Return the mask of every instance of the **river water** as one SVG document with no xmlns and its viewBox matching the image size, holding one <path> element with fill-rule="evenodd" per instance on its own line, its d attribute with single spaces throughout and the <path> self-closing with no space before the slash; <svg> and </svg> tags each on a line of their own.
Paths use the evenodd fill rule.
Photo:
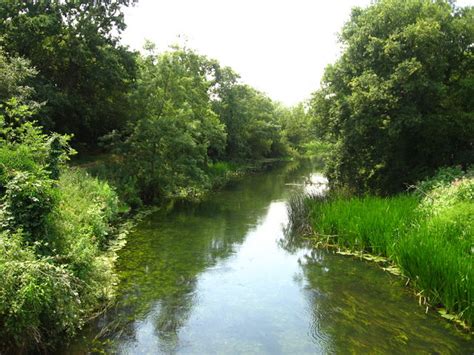
<svg viewBox="0 0 474 355">
<path fill-rule="evenodd" d="M 120 253 L 118 263 L 120 282 L 117 305 L 85 330 L 64 352 L 70 354 L 97 352 L 128 354 L 219 354 L 410 353 L 471 354 L 474 350 L 472 339 L 435 314 L 419 306 L 414 296 L 403 286 L 402 281 L 372 264 L 326 251 L 307 248 L 298 238 L 290 238 L 284 231 L 288 221 L 285 199 L 311 177 L 318 178 L 315 168 L 289 163 L 243 179 L 210 196 L 200 204 L 175 207 L 170 211 L 161 211 L 146 218 L 128 238 L 128 244 Z"/>
</svg>

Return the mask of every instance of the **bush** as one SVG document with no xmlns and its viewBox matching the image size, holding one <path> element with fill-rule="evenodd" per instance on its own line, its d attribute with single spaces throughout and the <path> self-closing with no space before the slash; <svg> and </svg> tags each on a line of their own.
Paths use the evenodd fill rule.
<svg viewBox="0 0 474 355">
<path fill-rule="evenodd" d="M 26 171 L 30 172 L 35 173 L 39 172 L 40 168 L 31 155 L 27 146 L 22 146 L 17 149 L 12 149 L 6 146 L 0 146 L 0 194 L 3 194 L 5 190 L 7 182 L 11 179 L 11 173 L 15 171 Z"/>
<path fill-rule="evenodd" d="M 116 193 L 107 183 L 91 176 L 84 171 L 79 169 L 68 169 L 63 172 L 58 183 L 58 188 L 61 192 L 58 206 L 55 213 L 58 226 L 62 229 L 60 234 L 67 236 L 71 243 L 79 237 L 83 238 L 87 237 L 95 244 L 101 247 L 105 247 L 110 233 L 110 223 L 114 222 L 117 218 L 119 201 Z"/>
<path fill-rule="evenodd" d="M 0 223 L 9 225 L 8 229 L 0 233 L 0 337 L 0 349 L 26 350 L 54 345 L 61 334 L 72 336 L 97 309 L 113 296 L 113 285 L 117 280 L 112 268 L 115 255 L 107 247 L 113 233 L 111 223 L 117 220 L 118 210 L 118 199 L 114 190 L 107 184 L 78 169 L 65 169 L 56 185 L 51 185 L 49 180 L 42 180 L 25 171 L 7 184 L 7 192 L 4 198 L 6 210 L 15 212 L 0 216 Z M 45 203 L 51 192 L 56 197 Z"/>
<path fill-rule="evenodd" d="M 60 196 L 53 218 L 51 229 L 54 234 L 56 252 L 61 262 L 67 265 L 68 270 L 83 283 L 80 293 L 84 314 L 89 314 L 106 300 L 111 297 L 115 278 L 113 267 L 114 254 L 108 250 L 109 243 L 115 234 L 111 225 L 118 219 L 118 199 L 114 190 L 106 183 L 90 176 L 85 172 L 79 169 L 69 169 L 64 171 L 58 183 L 58 188 Z"/>
<path fill-rule="evenodd" d="M 452 182 L 457 179 L 464 177 L 466 173 L 459 167 L 446 167 L 438 170 L 434 176 L 430 178 L 420 182 L 414 187 L 416 193 L 423 197 L 428 193 L 436 188 L 440 187 L 447 186 Z"/>
<path fill-rule="evenodd" d="M 44 238 L 45 234 L 46 223 L 50 213 L 54 209 L 56 191 L 53 188 L 52 182 L 49 178 L 42 176 L 36 176 L 28 172 L 16 172 L 13 177 L 6 185 L 6 189 L 0 210 L 2 217 L 2 226 L 13 231 L 20 229 L 25 233 L 25 237 L 31 241 L 40 238 Z"/>
<path fill-rule="evenodd" d="M 63 332 L 72 334 L 81 321 L 82 307 L 78 291 L 79 282 L 64 265 L 57 265 L 51 257 L 46 258 L 37 256 L 33 247 L 25 246 L 21 234 L 9 234 L 2 232 L 0 237 L 0 349 L 11 350 L 27 350 L 35 346 L 45 346 L 51 343 L 51 338 Z"/>
<path fill-rule="evenodd" d="M 112 296 L 113 286 L 116 279 L 113 269 L 114 252 L 107 249 L 113 231 L 110 224 L 116 220 L 118 209 L 116 193 L 108 185 L 78 170 L 69 170 L 64 165 L 72 152 L 68 145 L 70 137 L 54 134 L 48 135 L 31 119 L 39 105 L 27 100 L 29 90 L 18 82 L 19 78 L 28 77 L 28 68 L 9 66 L 0 47 L 0 77 L 6 80 L 0 80 L 0 353 L 22 353 L 34 350 L 45 351 L 47 346 L 53 345 L 63 336 L 70 336 Z"/>
</svg>

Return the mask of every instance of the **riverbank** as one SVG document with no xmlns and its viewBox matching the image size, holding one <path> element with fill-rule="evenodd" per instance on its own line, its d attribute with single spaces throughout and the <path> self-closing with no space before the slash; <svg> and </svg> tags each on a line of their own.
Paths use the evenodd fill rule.
<svg viewBox="0 0 474 355">
<path fill-rule="evenodd" d="M 474 318 L 474 311 L 472 306 L 474 291 L 474 274 L 472 258 L 474 239 L 474 227 L 472 217 L 474 213 L 474 180 L 471 175 L 453 169 L 441 171 L 437 176 L 418 185 L 413 193 L 384 198 L 371 196 L 355 197 L 334 193 L 326 197 L 310 198 L 306 201 L 309 223 L 313 231 L 314 244 L 335 246 L 350 253 L 367 253 L 374 256 L 375 261 L 381 257 L 397 268 L 417 292 L 421 304 L 437 309 L 446 318 L 461 324 L 467 330 L 471 329 Z"/>
<path fill-rule="evenodd" d="M 116 193 L 107 183 L 92 177 L 83 171 L 64 167 L 58 180 L 52 183 L 46 178 L 36 177 L 23 173 L 6 185 L 7 190 L 1 206 L 0 259 L 0 352 L 27 352 L 31 350 L 44 351 L 66 337 L 71 337 L 92 317 L 102 311 L 113 298 L 117 279 L 113 269 L 117 251 L 123 243 L 128 227 L 119 220 L 119 205 Z"/>
<path fill-rule="evenodd" d="M 313 250 L 286 235 L 286 199 L 309 180 L 313 180 L 319 168 L 293 162 L 279 165 L 265 172 L 247 175 L 217 192 L 209 194 L 199 203 L 177 203 L 173 208 L 160 210 L 148 216 L 134 228 L 116 263 L 116 271 L 120 278 L 115 305 L 87 326 L 70 344 L 59 350 L 58 354 L 107 353 L 209 353 L 238 353 L 244 351 L 266 353 L 335 353 L 344 352 L 365 353 L 368 349 L 377 353 L 407 352 L 470 353 L 469 336 L 456 331 L 433 313 L 426 314 L 413 300 L 410 293 L 401 287 L 399 279 L 368 264 L 321 250 Z"/>
<path fill-rule="evenodd" d="M 256 160 L 226 161 L 209 162 L 206 167 L 202 172 L 200 177 L 186 186 L 182 186 L 177 190 L 166 195 L 162 195 L 157 198 L 150 200 L 142 194 L 143 186 L 139 186 L 138 182 L 130 175 L 128 171 L 123 171 L 123 157 L 112 154 L 102 154 L 93 156 L 83 156 L 71 162 L 74 166 L 85 170 L 92 175 L 102 180 L 107 181 L 114 187 L 118 194 L 121 202 L 123 211 L 131 212 L 144 209 L 148 206 L 164 206 L 177 200 L 197 202 L 210 192 L 220 189 L 230 182 L 249 174 L 261 171 L 274 164 L 291 161 L 292 157 L 269 158 Z M 201 183 L 197 184 L 198 179 Z"/>
<path fill-rule="evenodd" d="M 160 205 L 132 208 L 120 196 L 120 187 L 113 186 L 114 182 L 93 174 L 91 170 L 102 164 L 91 161 L 84 166 L 63 167 L 58 181 L 52 188 L 51 192 L 54 196 L 54 207 L 45 220 L 47 233 L 40 238 L 34 234 L 35 242 L 31 245 L 30 235 L 25 233 L 12 234 L 5 232 L 0 233 L 0 314 L 0 351 L 28 351 L 34 349 L 41 351 L 54 348 L 59 341 L 75 336 L 77 331 L 114 304 L 117 287 L 119 282 L 115 268 L 119 250 L 127 243 L 127 236 L 139 220 L 159 209 L 171 206 L 178 200 L 163 200 Z M 210 168 L 212 185 L 205 193 L 222 188 L 228 183 L 276 163 L 282 160 L 263 160 L 249 164 L 217 164 Z M 198 196 L 185 196 L 180 200 L 194 200 L 204 197 L 204 193 Z"/>
</svg>

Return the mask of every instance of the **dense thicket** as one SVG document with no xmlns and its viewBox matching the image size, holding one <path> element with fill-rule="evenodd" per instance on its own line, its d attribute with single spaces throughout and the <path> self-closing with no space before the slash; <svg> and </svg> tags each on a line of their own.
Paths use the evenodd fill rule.
<svg viewBox="0 0 474 355">
<path fill-rule="evenodd" d="M 0 1 L 0 43 L 11 56 L 27 58 L 39 73 L 29 82 L 36 91 L 36 101 L 48 103 L 42 107 L 41 114 L 38 118 L 47 129 L 75 135 L 75 140 L 94 146 L 98 137 L 113 129 L 121 128 L 129 117 L 128 91 L 135 77 L 136 66 L 134 53 L 119 44 L 119 34 L 125 27 L 123 15 L 121 8 L 134 2 L 134 0 L 102 1 Z"/>
<path fill-rule="evenodd" d="M 285 154 L 285 149 L 282 144 L 281 135 L 281 126 L 278 120 L 277 106 L 270 98 L 247 85 L 239 83 L 231 74 L 226 76 L 217 77 L 217 84 L 216 97 L 213 101 L 213 108 L 226 128 L 227 138 L 227 143 L 223 157 L 230 160 L 257 159 L 274 156 L 280 156 Z"/>
<path fill-rule="evenodd" d="M 71 151 L 68 145 L 69 137 L 56 134 L 44 134 L 32 117 L 37 112 L 39 105 L 30 99 L 34 91 L 25 84 L 35 73 L 24 59 L 6 57 L 0 49 L 0 347 L 1 351 L 15 351 L 41 347 L 55 343 L 61 334 L 72 334 L 111 293 L 114 276 L 111 262 L 113 255 L 106 250 L 111 230 L 109 223 L 117 216 L 118 202 L 115 192 L 105 183 L 92 178 L 83 172 L 70 170 L 64 165 Z"/>
<path fill-rule="evenodd" d="M 382 0 L 365 9 L 355 8 L 340 35 L 344 53 L 336 63 L 327 67 L 322 83 L 322 89 L 314 94 L 312 100 L 312 110 L 318 133 L 336 144 L 328 169 L 329 177 L 337 183 L 349 186 L 357 191 L 394 192 L 432 173 L 437 167 L 460 164 L 465 167 L 474 162 L 474 55 L 474 11 L 472 7 L 456 8 L 453 2 L 421 0 Z"/>
</svg>

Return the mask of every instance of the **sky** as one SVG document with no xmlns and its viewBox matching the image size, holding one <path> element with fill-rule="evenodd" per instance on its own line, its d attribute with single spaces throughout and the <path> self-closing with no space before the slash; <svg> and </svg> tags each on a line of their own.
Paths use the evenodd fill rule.
<svg viewBox="0 0 474 355">
<path fill-rule="evenodd" d="M 125 20 L 127 28 L 122 35 L 122 43 L 140 51 L 146 39 L 155 43 L 159 51 L 163 51 L 173 44 L 183 44 L 211 58 L 217 59 L 222 65 L 232 67 L 241 77 L 242 81 L 267 94 L 273 99 L 288 105 L 292 105 L 309 98 L 311 93 L 318 88 L 326 65 L 335 61 L 340 53 L 340 46 L 337 40 L 337 34 L 343 25 L 349 18 L 352 6 L 368 6 L 372 0 L 139 0 L 137 5 L 125 9 Z M 474 0 L 458 1 L 458 5 L 474 4 Z"/>
</svg>

